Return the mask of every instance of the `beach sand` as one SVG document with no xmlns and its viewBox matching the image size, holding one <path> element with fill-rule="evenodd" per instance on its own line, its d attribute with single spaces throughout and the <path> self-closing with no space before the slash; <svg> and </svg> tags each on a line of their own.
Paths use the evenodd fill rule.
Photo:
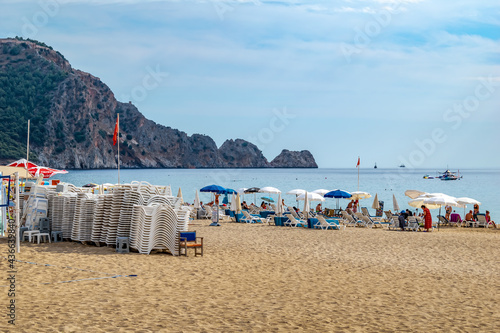
<svg viewBox="0 0 500 333">
<path fill-rule="evenodd" d="M 204 237 L 204 257 L 194 257 L 192 249 L 187 257 L 175 257 L 162 253 L 143 255 L 137 253 L 116 254 L 112 248 L 89 246 L 74 242 L 43 244 L 22 243 L 17 259 L 51 266 L 17 263 L 16 286 L 16 324 L 14 330 L 2 313 L 0 331 L 40 332 L 272 332 L 308 331 L 313 332 L 500 332 L 500 230 L 444 228 L 430 233 L 389 231 L 381 229 L 348 228 L 344 231 L 303 229 L 252 224 L 222 223 L 222 227 L 209 227 L 209 221 L 194 221 L 189 229 Z M 8 303 L 7 291 L 7 261 L 2 259 L 0 269 L 2 276 L 0 303 L 5 314 Z M 6 238 L 0 240 L 0 256 L 7 256 Z M 138 275 L 134 277 L 110 277 L 116 275 Z"/>
</svg>

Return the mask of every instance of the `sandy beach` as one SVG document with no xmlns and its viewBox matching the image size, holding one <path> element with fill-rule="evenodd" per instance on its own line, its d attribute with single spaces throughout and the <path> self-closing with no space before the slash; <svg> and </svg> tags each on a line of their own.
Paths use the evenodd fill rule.
<svg viewBox="0 0 500 333">
<path fill-rule="evenodd" d="M 383 229 L 348 228 L 344 231 L 303 229 L 252 224 L 223 223 L 221 227 L 208 227 L 209 221 L 196 220 L 189 228 L 205 238 L 204 257 L 195 257 L 190 250 L 188 257 L 175 257 L 161 253 L 142 255 L 137 253 L 117 254 L 112 248 L 91 246 L 73 242 L 50 244 L 22 244 L 16 259 L 32 263 L 16 263 L 16 324 L 14 330 L 3 314 L 0 323 L 0 331 L 35 332 L 287 332 L 293 331 L 328 332 L 492 332 L 500 331 L 500 230 L 445 228 L 431 233 L 390 231 Z M 8 268 L 6 259 L 1 259 L 2 277 L 0 303 L 5 314 L 8 303 L 6 281 Z M 7 256 L 7 243 L 4 237 L 0 242 L 1 257 Z"/>
</svg>

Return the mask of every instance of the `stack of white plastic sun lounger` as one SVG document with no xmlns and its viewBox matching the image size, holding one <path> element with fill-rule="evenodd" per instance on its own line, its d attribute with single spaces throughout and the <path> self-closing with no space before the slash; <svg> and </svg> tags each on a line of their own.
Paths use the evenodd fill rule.
<svg viewBox="0 0 500 333">
<path fill-rule="evenodd" d="M 92 227 L 91 236 L 91 241 L 99 245 L 103 226 L 105 201 L 113 198 L 108 194 L 102 194 L 98 195 L 94 211 Z"/>
<path fill-rule="evenodd" d="M 132 222 L 132 213 L 134 205 L 141 205 L 145 204 L 144 199 L 141 193 L 135 188 L 126 190 L 124 199 L 120 213 L 117 237 L 130 237 L 130 229 Z"/>
<path fill-rule="evenodd" d="M 109 227 L 110 229 L 110 221 L 112 217 L 113 197 L 113 193 L 111 192 L 112 193 L 108 193 L 104 199 L 103 211 L 103 216 L 101 230 L 100 238 L 98 241 L 101 243 L 106 243 L 107 236 L 108 232 Z"/>
<path fill-rule="evenodd" d="M 51 227 L 52 231 L 62 231 L 62 222 L 63 218 L 64 206 L 65 197 L 60 194 L 58 194 L 53 197 L 50 206 L 49 204 L 52 218 Z"/>
<path fill-rule="evenodd" d="M 71 237 L 72 240 L 85 242 L 91 240 L 92 227 L 95 208 L 96 203 L 97 199 L 96 198 L 97 196 L 90 193 L 79 193 L 77 197 L 77 201 Z"/>
<path fill-rule="evenodd" d="M 133 224 L 131 228 L 130 239 L 130 247 L 139 251 L 139 253 L 148 254 L 154 249 L 170 251 L 174 255 L 178 255 L 178 246 L 179 242 L 178 235 L 180 231 L 187 231 L 187 227 L 189 219 L 189 209 L 175 209 L 168 204 L 153 204 L 153 206 L 145 206 L 135 205 L 133 211 Z"/>
<path fill-rule="evenodd" d="M 74 218 L 76 206 L 77 198 L 77 194 L 73 192 L 71 193 L 63 193 L 64 201 L 62 219 L 62 230 L 64 239 L 70 239 L 71 235 Z"/>
<path fill-rule="evenodd" d="M 113 196 L 111 209 L 107 226 L 106 235 L 105 240 L 102 234 L 101 241 L 109 245 L 115 245 L 117 236 L 120 216 L 121 211 L 125 203 L 125 194 L 127 190 L 131 190 L 133 186 L 127 185 L 121 185 L 114 188 L 112 195 Z"/>
</svg>

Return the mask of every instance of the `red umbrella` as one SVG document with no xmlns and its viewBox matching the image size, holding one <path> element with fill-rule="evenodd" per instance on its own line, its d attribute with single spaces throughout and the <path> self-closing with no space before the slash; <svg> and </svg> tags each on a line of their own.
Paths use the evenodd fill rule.
<svg viewBox="0 0 500 333">
<path fill-rule="evenodd" d="M 43 178 L 49 178 L 54 175 L 57 174 L 65 174 L 69 172 L 65 170 L 59 170 L 46 167 L 42 166 L 34 166 L 36 167 L 29 168 L 28 171 L 36 177 L 38 177 L 41 173 L 43 176 Z"/>
<path fill-rule="evenodd" d="M 6 165 L 8 166 L 17 167 L 21 167 L 27 169 L 38 167 L 37 165 L 31 162 L 29 162 L 25 159 L 21 159 Z"/>
</svg>

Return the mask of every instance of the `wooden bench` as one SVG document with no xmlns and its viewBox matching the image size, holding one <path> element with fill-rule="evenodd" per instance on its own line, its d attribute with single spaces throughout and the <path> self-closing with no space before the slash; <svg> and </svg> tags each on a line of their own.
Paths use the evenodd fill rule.
<svg viewBox="0 0 500 333">
<path fill-rule="evenodd" d="M 194 248 L 195 252 L 195 256 L 199 255 L 203 256 L 203 237 L 196 237 L 196 233 L 197 232 L 194 231 L 190 232 L 180 232 L 179 235 L 179 256 L 183 255 L 187 257 L 187 249 L 190 248 Z M 183 254 L 182 249 L 184 249 L 184 253 Z"/>
</svg>

